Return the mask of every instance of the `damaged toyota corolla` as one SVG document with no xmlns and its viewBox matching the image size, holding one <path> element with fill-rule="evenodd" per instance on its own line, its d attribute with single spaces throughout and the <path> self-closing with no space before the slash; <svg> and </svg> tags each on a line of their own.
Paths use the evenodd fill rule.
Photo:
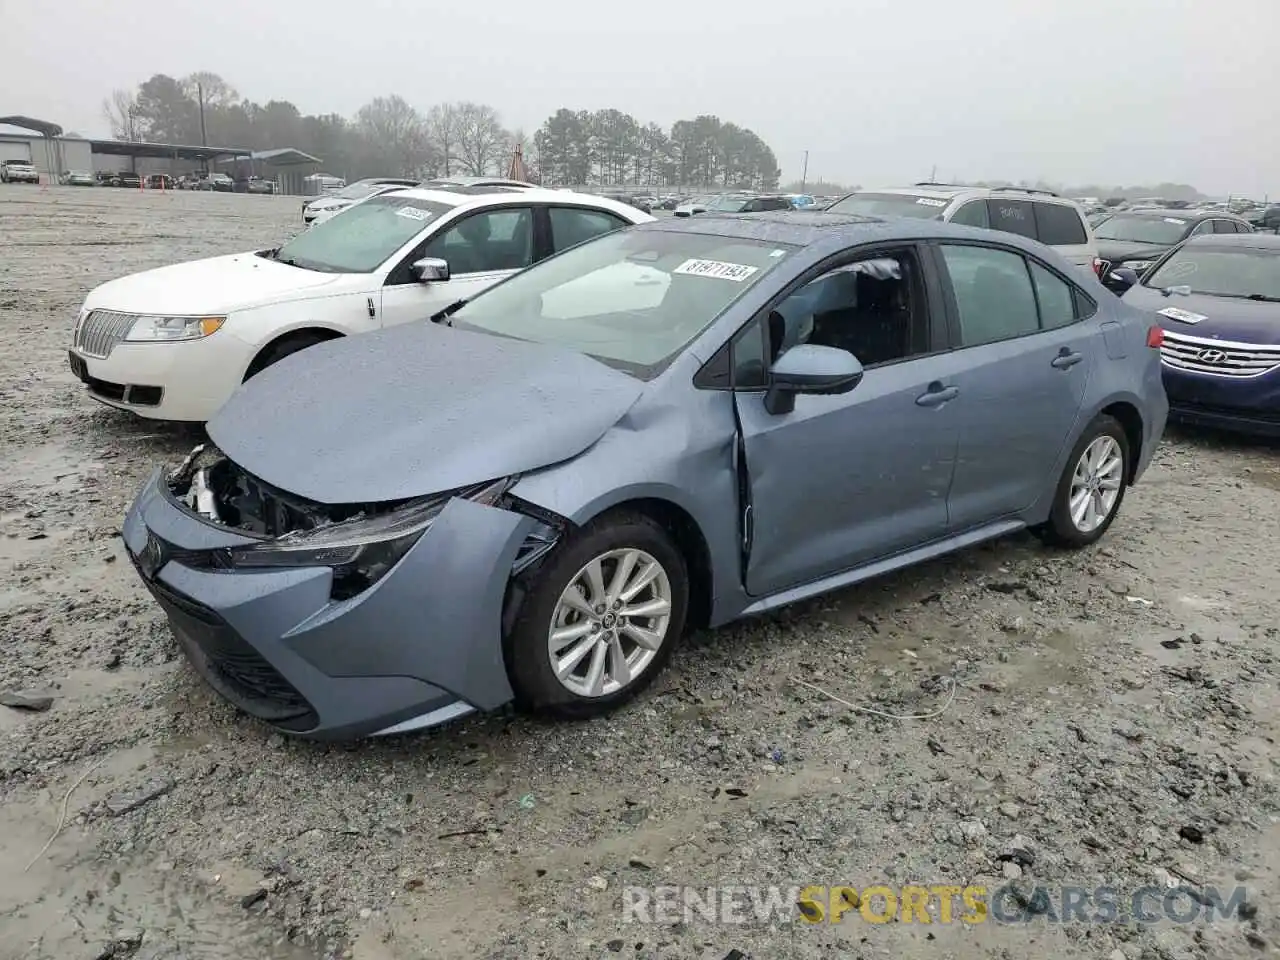
<svg viewBox="0 0 1280 960">
<path fill-rule="evenodd" d="M 316 346 L 271 367 L 238 390 L 207 427 L 210 442 L 174 469 L 154 472 L 126 517 L 122 538 L 188 658 L 213 688 L 244 711 L 293 734 L 332 739 L 417 730 L 512 702 L 563 717 L 595 716 L 624 702 L 653 680 L 688 627 L 724 624 L 1026 526 L 1073 547 L 1100 538 L 1151 456 L 1166 414 L 1151 318 L 1126 306 L 1048 249 L 1017 237 L 932 222 L 779 212 L 652 223 L 587 241 L 423 322 Z"/>
</svg>

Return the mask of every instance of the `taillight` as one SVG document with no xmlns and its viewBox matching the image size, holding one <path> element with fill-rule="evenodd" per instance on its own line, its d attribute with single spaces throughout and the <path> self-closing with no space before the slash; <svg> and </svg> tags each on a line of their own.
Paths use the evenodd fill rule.
<svg viewBox="0 0 1280 960">
<path fill-rule="evenodd" d="M 1099 258 L 1094 258 L 1092 264 L 1093 269 L 1096 275 L 1100 277 L 1102 276 L 1103 265 L 1104 261 Z"/>
<path fill-rule="evenodd" d="M 1164 331 L 1160 325 L 1154 325 L 1149 328 L 1147 336 L 1147 346 L 1151 348 L 1161 348 L 1164 338 Z"/>
</svg>

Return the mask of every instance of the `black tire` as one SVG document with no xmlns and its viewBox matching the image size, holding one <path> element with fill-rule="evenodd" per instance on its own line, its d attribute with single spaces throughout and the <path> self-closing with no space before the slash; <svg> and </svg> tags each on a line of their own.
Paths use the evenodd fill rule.
<svg viewBox="0 0 1280 960">
<path fill-rule="evenodd" d="M 1131 471 L 1131 454 L 1127 436 L 1121 424 L 1109 415 L 1099 415 L 1084 431 L 1071 451 L 1057 485 L 1049 520 L 1035 531 L 1047 544 L 1074 549 L 1090 545 L 1102 537 L 1115 519 L 1123 502 Z M 1117 496 L 1105 520 L 1098 526 L 1086 532 L 1080 529 L 1071 516 L 1070 501 L 1073 476 L 1082 457 L 1091 444 L 1103 436 L 1110 437 L 1118 445 L 1121 459 L 1120 480 Z"/>
<path fill-rule="evenodd" d="M 303 332 L 285 337 L 271 344 L 256 356 L 246 372 L 244 379 L 246 381 L 270 366 L 290 355 L 333 338 L 319 334 Z"/>
<path fill-rule="evenodd" d="M 519 707 L 563 719 L 584 719 L 605 714 L 642 692 L 663 669 L 683 635 L 688 607 L 689 587 L 686 560 L 662 526 L 644 514 L 627 511 L 602 516 L 575 533 L 554 552 L 534 576 L 514 626 L 504 640 L 504 657 Z M 670 607 L 666 629 L 657 651 L 641 672 L 618 690 L 596 696 L 584 696 L 563 685 L 554 672 L 548 645 L 550 631 L 562 594 L 592 560 L 617 550 L 641 550 L 659 563 L 670 589 Z M 606 569 L 606 585 L 611 570 Z"/>
</svg>

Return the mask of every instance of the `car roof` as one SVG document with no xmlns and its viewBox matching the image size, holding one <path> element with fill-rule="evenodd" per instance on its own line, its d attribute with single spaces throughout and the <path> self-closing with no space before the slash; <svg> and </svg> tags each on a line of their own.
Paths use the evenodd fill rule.
<svg viewBox="0 0 1280 960">
<path fill-rule="evenodd" d="M 803 247 L 821 245 L 837 249 L 858 244 L 879 241 L 908 241 L 933 238 L 966 239 L 1002 243 L 1045 258 L 1048 248 L 1035 241 L 1012 234 L 959 225 L 934 219 L 886 218 L 805 210 L 790 210 L 664 219 L 640 225 L 632 229 L 695 233 L 737 239 L 779 243 Z"/>
<path fill-rule="evenodd" d="M 622 202 L 599 196 L 537 187 L 499 192 L 473 192 L 443 188 L 410 187 L 389 192 L 381 195 L 418 199 L 456 207 L 479 207 L 498 204 L 518 198 L 522 202 L 533 202 L 555 204 L 588 205 L 618 213 L 630 219 L 643 214 L 638 209 Z"/>
<path fill-rule="evenodd" d="M 905 187 L 893 187 L 860 189 L 849 195 L 864 194 L 889 194 L 909 196 L 920 196 L 945 200 L 951 200 L 963 195 L 985 196 L 1006 193 L 1043 201 L 1075 204 L 1076 201 L 1047 190 L 1012 186 L 990 187 L 927 183 L 920 183 Z"/>
<path fill-rule="evenodd" d="M 1228 219 L 1240 222 L 1248 222 L 1237 215 L 1225 210 L 1189 209 L 1145 207 L 1114 211 L 1112 214 L 1145 218 L 1170 218 L 1188 221 L 1198 221 L 1206 219 Z"/>
<path fill-rule="evenodd" d="M 1229 247 L 1235 248 L 1265 250 L 1280 253 L 1280 235 L 1263 233 L 1229 234 L 1221 234 L 1214 233 L 1197 235 L 1188 239 L 1185 244 L 1200 246 Z"/>
</svg>

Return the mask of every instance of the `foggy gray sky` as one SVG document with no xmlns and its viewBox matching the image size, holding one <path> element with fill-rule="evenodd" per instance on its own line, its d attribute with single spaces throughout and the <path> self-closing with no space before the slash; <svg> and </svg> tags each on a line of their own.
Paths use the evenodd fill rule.
<svg viewBox="0 0 1280 960">
<path fill-rule="evenodd" d="M 1280 194 L 1280 108 L 1274 95 L 1280 75 L 1280 0 L 848 0 L 828 3 L 749 0 L 658 0 L 626 6 L 583 0 L 435 4 L 402 0 L 168 0 L 140 5 L 66 0 L 54 4 L 0 0 L 0 113 L 39 116 L 86 135 L 108 135 L 99 104 L 114 87 L 131 88 L 154 73 L 217 72 L 252 100 L 288 99 L 305 112 L 352 113 L 374 96 L 398 93 L 422 110 L 439 101 L 467 99 L 495 105 L 507 126 L 532 132 L 554 109 L 615 107 L 660 124 L 706 112 L 753 128 L 777 153 L 786 180 L 799 176 L 805 150 L 810 151 L 809 175 L 872 186 L 926 179 L 935 163 L 939 179 L 1036 178 L 1079 184 L 1188 182 L 1210 193 Z"/>
</svg>

